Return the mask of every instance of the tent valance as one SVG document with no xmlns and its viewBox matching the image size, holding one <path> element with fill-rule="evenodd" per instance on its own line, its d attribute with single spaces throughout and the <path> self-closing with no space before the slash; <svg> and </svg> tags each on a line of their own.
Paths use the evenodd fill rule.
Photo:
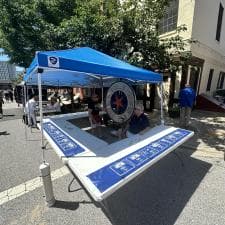
<svg viewBox="0 0 225 225">
<path fill-rule="evenodd" d="M 88 47 L 77 48 L 68 50 L 46 51 L 41 52 L 37 52 L 36 56 L 28 69 L 26 74 L 23 80 L 28 84 L 37 84 L 37 80 L 38 68 L 42 68 L 43 70 L 41 78 L 42 84 L 46 85 L 65 86 L 79 86 L 83 87 L 94 86 L 100 86 L 109 79 L 127 79 L 134 82 L 141 82 L 158 83 L 162 82 L 162 75 L 157 73 L 133 66 L 127 63 L 95 50 Z"/>
</svg>

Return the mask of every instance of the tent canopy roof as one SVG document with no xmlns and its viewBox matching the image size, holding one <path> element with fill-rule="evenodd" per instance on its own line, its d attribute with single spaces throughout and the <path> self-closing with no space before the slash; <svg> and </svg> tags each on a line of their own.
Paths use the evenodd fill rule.
<svg viewBox="0 0 225 225">
<path fill-rule="evenodd" d="M 42 84 L 48 85 L 63 86 L 101 86 L 106 80 L 111 79 L 127 79 L 134 82 L 141 82 L 158 83 L 162 82 L 162 75 L 140 68 L 134 66 L 88 47 L 83 47 L 79 48 L 65 50 L 49 51 L 37 52 L 37 53 L 30 66 L 27 70 L 24 80 L 27 84 L 37 84 L 37 80 L 38 68 L 43 68 L 42 79 Z"/>
</svg>

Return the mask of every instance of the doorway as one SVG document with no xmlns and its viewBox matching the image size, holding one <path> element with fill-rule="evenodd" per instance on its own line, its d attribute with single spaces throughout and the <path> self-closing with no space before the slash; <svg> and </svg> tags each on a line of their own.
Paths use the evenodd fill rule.
<svg viewBox="0 0 225 225">
<path fill-rule="evenodd" d="M 191 66 L 190 74 L 189 83 L 190 85 L 196 92 L 197 93 L 198 86 L 200 73 L 201 70 L 200 67 L 194 66 L 192 68 Z"/>
</svg>

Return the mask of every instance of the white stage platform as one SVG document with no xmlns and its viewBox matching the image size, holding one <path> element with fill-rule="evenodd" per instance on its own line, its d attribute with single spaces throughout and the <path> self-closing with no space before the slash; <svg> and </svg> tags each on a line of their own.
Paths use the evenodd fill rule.
<svg viewBox="0 0 225 225">
<path fill-rule="evenodd" d="M 93 199 L 98 202 L 103 200 L 125 184 L 143 172 L 152 165 L 182 144 L 192 136 L 193 136 L 194 132 L 178 128 L 165 126 L 158 126 L 150 130 L 143 135 L 134 135 L 133 137 L 124 139 L 111 144 L 92 135 L 69 122 L 68 120 L 83 118 L 88 116 L 87 112 L 80 112 L 71 114 L 59 115 L 43 120 L 44 135 L 55 151 L 62 160 L 70 169 L 79 180 L 83 186 Z"/>
</svg>

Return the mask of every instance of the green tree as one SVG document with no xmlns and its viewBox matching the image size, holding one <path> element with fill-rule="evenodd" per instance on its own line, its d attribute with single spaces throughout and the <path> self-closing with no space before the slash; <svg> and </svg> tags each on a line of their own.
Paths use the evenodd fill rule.
<svg viewBox="0 0 225 225">
<path fill-rule="evenodd" d="M 168 6 L 171 1 L 169 0 L 149 0 L 143 1 L 127 0 L 123 6 L 123 36 L 128 47 L 124 55 L 126 59 L 130 62 L 148 69 L 161 69 L 170 68 L 174 69 L 177 62 L 172 57 L 174 53 L 184 55 L 185 49 L 187 42 L 183 40 L 182 36 L 180 34 L 187 30 L 185 25 L 178 27 L 176 34 L 172 37 L 160 41 L 157 27 L 160 20 L 164 16 L 165 7 Z M 185 55 L 185 57 L 190 55 Z"/>
<path fill-rule="evenodd" d="M 170 0 L 125 0 L 121 1 L 117 0 L 57 0 L 53 1 L 49 0 L 13 0 L 15 1 L 1 0 L 0 5 L 1 10 L 0 13 L 1 18 L 0 25 L 0 46 L 4 48 L 6 53 L 10 56 L 11 60 L 21 66 L 27 67 L 30 63 L 36 51 L 45 50 L 53 50 L 71 48 L 82 46 L 89 46 L 113 56 L 129 61 L 130 63 L 150 69 L 167 67 L 172 63 L 170 55 L 168 50 L 173 47 L 180 51 L 183 50 L 183 41 L 179 36 L 169 40 L 159 41 L 158 34 L 156 28 L 160 18 L 163 16 L 164 8 L 169 4 Z"/>
<path fill-rule="evenodd" d="M 57 31 L 55 28 L 60 25 L 60 23 L 63 19 L 68 17 L 73 14 L 73 10 L 74 6 L 72 5 L 74 1 L 39 1 L 33 0 L 29 1 L 25 0 L 18 0 L 14 1 L 2 0 L 0 3 L 0 7 L 2 10 L 0 12 L 1 19 L 0 24 L 1 36 L 1 45 L 5 50 L 5 52 L 11 57 L 11 61 L 23 66 L 27 67 L 31 61 L 35 51 L 44 50 L 48 50 L 54 48 L 54 38 Z M 61 42 L 65 41 L 61 38 L 63 37 L 58 36 L 59 46 Z M 62 10 L 58 10 L 61 8 Z"/>
</svg>

